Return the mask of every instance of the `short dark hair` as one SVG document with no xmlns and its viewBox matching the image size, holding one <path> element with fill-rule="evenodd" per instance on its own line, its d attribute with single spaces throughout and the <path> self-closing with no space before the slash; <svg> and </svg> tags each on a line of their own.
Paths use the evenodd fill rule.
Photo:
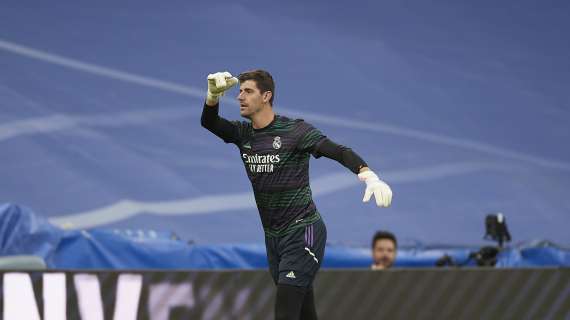
<svg viewBox="0 0 570 320">
<path fill-rule="evenodd" d="M 371 245 L 373 250 L 375 245 L 378 240 L 386 239 L 391 240 L 394 244 L 395 248 L 397 248 L 398 247 L 397 240 L 396 236 L 392 233 L 388 231 L 387 231 L 379 230 L 381 231 L 377 231 L 374 236 Z"/>
<path fill-rule="evenodd" d="M 244 72 L 238 75 L 238 79 L 240 83 L 249 80 L 253 80 L 256 84 L 258 90 L 262 93 L 269 91 L 271 91 L 272 95 L 269 101 L 272 106 L 275 95 L 275 84 L 273 79 L 270 73 L 264 70 L 256 69 L 257 70 L 252 70 Z"/>
</svg>

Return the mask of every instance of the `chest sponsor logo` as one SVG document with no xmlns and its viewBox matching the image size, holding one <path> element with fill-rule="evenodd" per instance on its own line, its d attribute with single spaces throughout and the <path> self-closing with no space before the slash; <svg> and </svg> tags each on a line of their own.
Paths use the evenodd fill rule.
<svg viewBox="0 0 570 320">
<path fill-rule="evenodd" d="M 279 163 L 281 159 L 279 154 L 271 155 L 260 155 L 258 154 L 250 155 L 243 153 L 242 158 L 245 164 L 249 169 L 251 173 L 270 173 L 274 171 L 275 165 Z"/>
</svg>

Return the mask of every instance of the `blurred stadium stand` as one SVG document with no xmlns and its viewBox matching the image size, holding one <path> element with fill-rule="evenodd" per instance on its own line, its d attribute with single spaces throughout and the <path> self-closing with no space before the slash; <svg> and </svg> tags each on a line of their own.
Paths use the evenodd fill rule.
<svg viewBox="0 0 570 320">
<path fill-rule="evenodd" d="M 201 3 L 183 1 L 151 2 L 102 0 L 84 9 L 84 3 L 69 1 L 46 3 L 6 0 L 0 6 L 0 201 L 22 205 L 66 230 L 100 228 L 176 234 L 181 240 L 203 245 L 262 243 L 262 230 L 249 185 L 236 149 L 223 143 L 198 125 L 207 73 L 226 69 L 234 73 L 258 67 L 272 71 L 277 83 L 275 111 L 310 121 L 335 141 L 352 147 L 394 187 L 393 207 L 383 210 L 361 203 L 363 187 L 349 171 L 327 159 L 312 160 L 311 175 L 315 201 L 327 224 L 330 244 L 366 247 L 374 230 L 392 229 L 403 242 L 453 246 L 482 246 L 484 214 L 500 211 L 506 214 L 515 243 L 546 239 L 564 247 L 569 245 L 570 169 L 569 50 L 566 3 L 557 8 L 526 1 L 481 4 L 464 1 L 443 4 L 418 3 L 411 7 L 397 1 L 260 3 L 256 1 Z M 239 118 L 232 91 L 222 105 L 222 115 L 234 119 Z"/>
</svg>

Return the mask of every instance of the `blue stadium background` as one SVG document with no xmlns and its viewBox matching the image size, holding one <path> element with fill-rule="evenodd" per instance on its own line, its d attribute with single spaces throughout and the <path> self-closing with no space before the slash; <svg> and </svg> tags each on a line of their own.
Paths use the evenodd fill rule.
<svg viewBox="0 0 570 320">
<path fill-rule="evenodd" d="M 366 245 L 376 229 L 392 229 L 403 242 L 458 245 L 483 243 L 483 218 L 489 212 L 504 212 L 515 241 L 546 239 L 569 246 L 570 188 L 570 55 L 568 2 L 560 1 L 546 5 L 532 1 L 454 1 L 436 3 L 392 1 L 347 2 L 177 1 L 72 1 L 40 2 L 3 0 L 0 7 L 0 201 L 21 204 L 67 229 L 95 227 L 173 231 L 181 238 L 203 244 L 258 243 L 263 239 L 259 218 L 239 155 L 234 146 L 226 145 L 198 125 L 208 73 L 226 70 L 235 73 L 254 68 L 268 69 L 277 81 L 275 111 L 313 123 L 332 139 L 357 151 L 394 188 L 393 206 L 386 210 L 362 203 L 363 185 L 343 167 L 327 159 L 311 160 L 311 177 L 315 200 L 327 223 L 330 243 Z M 222 115 L 233 120 L 239 117 L 233 88 L 221 105 Z"/>
</svg>

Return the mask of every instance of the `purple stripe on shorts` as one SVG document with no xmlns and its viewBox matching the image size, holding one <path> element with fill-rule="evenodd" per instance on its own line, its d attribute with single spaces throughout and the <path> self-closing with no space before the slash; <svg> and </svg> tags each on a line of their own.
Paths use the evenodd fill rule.
<svg viewBox="0 0 570 320">
<path fill-rule="evenodd" d="M 310 228 L 310 238 L 309 236 L 310 241 L 309 241 L 310 243 L 311 248 L 313 245 L 313 238 L 314 234 L 313 230 L 313 226 L 311 223 Z"/>
<path fill-rule="evenodd" d="M 312 232 L 311 234 L 312 229 L 312 225 L 309 225 L 309 247 L 312 247 L 311 242 L 312 244 Z"/>
<path fill-rule="evenodd" d="M 313 235 L 313 237 L 311 239 L 311 247 L 315 245 L 315 225 L 313 224 L 312 223 L 311 228 Z"/>
</svg>

